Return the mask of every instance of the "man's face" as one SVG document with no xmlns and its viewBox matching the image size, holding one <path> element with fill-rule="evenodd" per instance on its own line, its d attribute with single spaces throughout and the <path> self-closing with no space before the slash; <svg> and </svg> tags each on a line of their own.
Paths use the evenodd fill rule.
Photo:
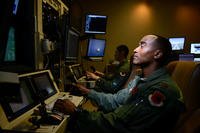
<svg viewBox="0 0 200 133">
<path fill-rule="evenodd" d="M 133 64 L 137 65 L 141 65 L 141 66 L 145 65 L 149 65 L 150 64 L 154 61 L 155 61 L 154 57 L 155 55 L 155 51 L 157 50 L 154 44 L 153 44 L 155 39 L 158 38 L 154 35 L 148 35 L 146 36 L 145 36 L 140 40 L 139 45 L 138 47 L 134 49 L 133 58 Z"/>
</svg>

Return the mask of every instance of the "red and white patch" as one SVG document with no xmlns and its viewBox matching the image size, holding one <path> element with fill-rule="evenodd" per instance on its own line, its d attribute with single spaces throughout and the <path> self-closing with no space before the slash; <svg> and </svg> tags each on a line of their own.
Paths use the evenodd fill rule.
<svg viewBox="0 0 200 133">
<path fill-rule="evenodd" d="M 154 91 L 153 93 L 148 96 L 148 99 L 151 105 L 153 106 L 160 107 L 164 105 L 164 101 L 166 98 L 164 94 L 159 91 Z"/>
</svg>

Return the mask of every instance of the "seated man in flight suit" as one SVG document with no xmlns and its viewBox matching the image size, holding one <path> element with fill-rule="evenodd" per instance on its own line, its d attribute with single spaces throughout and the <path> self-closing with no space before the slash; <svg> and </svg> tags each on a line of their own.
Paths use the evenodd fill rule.
<svg viewBox="0 0 200 133">
<path fill-rule="evenodd" d="M 141 66 L 142 72 L 140 75 L 135 75 L 135 78 L 129 82 L 127 88 L 121 90 L 114 94 L 99 92 L 85 87 L 81 85 L 77 84 L 80 90 L 85 96 L 94 101 L 102 108 L 102 111 L 90 112 L 79 107 L 76 107 L 73 103 L 68 100 L 57 100 L 55 104 L 54 108 L 66 114 L 70 114 L 71 118 L 68 124 L 68 128 L 71 132 L 96 133 L 144 133 L 148 132 L 161 133 L 170 133 L 178 118 L 184 106 L 183 100 L 182 93 L 180 89 L 174 81 L 172 80 L 165 67 L 167 63 L 172 51 L 170 42 L 166 38 L 156 35 L 146 35 L 140 40 L 139 45 L 133 52 L 133 63 L 137 65 Z"/>
<path fill-rule="evenodd" d="M 94 73 L 87 71 L 86 70 L 86 74 L 88 78 L 95 79 L 96 81 L 96 85 L 94 89 L 99 91 L 115 93 L 116 92 L 120 89 L 122 88 L 122 87 L 125 83 L 129 76 L 130 70 L 130 64 L 127 58 L 128 54 L 129 54 L 129 50 L 127 46 L 122 44 L 123 45 L 120 45 L 116 48 L 115 55 L 114 54 L 115 61 L 109 64 L 110 69 L 108 73 L 105 73 L 105 74 L 98 71 L 92 72 Z"/>
</svg>

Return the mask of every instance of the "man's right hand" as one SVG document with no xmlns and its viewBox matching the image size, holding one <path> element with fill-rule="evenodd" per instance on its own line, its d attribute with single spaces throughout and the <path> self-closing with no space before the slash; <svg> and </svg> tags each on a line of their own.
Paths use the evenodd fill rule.
<svg viewBox="0 0 200 133">
<path fill-rule="evenodd" d="M 94 73 L 98 76 L 103 77 L 105 74 L 99 71 L 95 71 Z"/>
<path fill-rule="evenodd" d="M 87 78 L 95 79 L 96 80 L 100 78 L 99 76 L 98 76 L 94 73 L 87 71 L 86 70 L 86 74 Z"/>
<path fill-rule="evenodd" d="M 58 110 L 58 111 L 63 113 L 66 114 L 70 115 L 74 113 L 76 109 L 76 107 L 70 100 L 66 99 L 63 100 L 59 99 L 55 102 L 53 109 Z"/>
</svg>

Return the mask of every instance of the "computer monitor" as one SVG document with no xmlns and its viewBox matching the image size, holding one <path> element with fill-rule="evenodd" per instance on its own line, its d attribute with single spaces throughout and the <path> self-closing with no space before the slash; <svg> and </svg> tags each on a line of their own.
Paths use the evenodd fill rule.
<svg viewBox="0 0 200 133">
<path fill-rule="evenodd" d="M 87 16 L 86 14 L 85 23 L 85 33 L 98 34 L 105 34 L 106 32 L 107 18 L 108 17 L 104 15 L 100 15 L 88 14 Z"/>
<path fill-rule="evenodd" d="M 106 44 L 106 40 L 104 39 L 90 38 L 88 40 L 87 55 L 88 58 L 102 58 L 104 56 Z"/>
<path fill-rule="evenodd" d="M 196 62 L 200 62 L 200 57 L 195 57 L 194 60 Z"/>
<path fill-rule="evenodd" d="M 71 28 L 72 29 L 69 29 L 67 36 L 67 40 L 65 46 L 65 53 L 64 51 L 65 57 L 65 61 L 68 62 L 76 62 L 78 60 L 79 50 L 79 34 L 75 29 Z"/>
<path fill-rule="evenodd" d="M 57 93 L 57 89 L 55 87 L 51 78 L 50 77 L 48 72 L 44 72 L 42 73 L 41 73 L 33 75 L 32 75 L 31 79 L 32 78 L 33 83 L 36 93 L 37 94 L 39 99 L 41 100 L 45 100 L 53 95 Z"/>
<path fill-rule="evenodd" d="M 7 119 L 10 123 L 12 121 L 29 110 L 38 104 L 38 103 L 36 100 L 35 102 L 34 91 L 31 86 L 31 85 L 28 80 L 24 77 L 20 77 L 19 79 L 20 83 L 20 91 L 21 99 L 20 103 L 19 101 L 13 102 L 15 101 L 10 101 L 5 97 L 1 97 L 1 100 L 3 100 L 3 102 L 1 102 L 2 107 L 7 117 Z"/>
<path fill-rule="evenodd" d="M 171 44 L 172 48 L 172 50 L 177 51 L 183 50 L 184 48 L 185 41 L 185 37 L 170 37 L 169 40 Z"/>
<path fill-rule="evenodd" d="M 15 62 L 16 60 L 16 55 L 15 40 L 15 31 L 14 27 L 11 26 L 9 29 L 8 36 L 8 38 L 6 46 L 4 58 L 4 62 Z"/>
<path fill-rule="evenodd" d="M 8 0 L 10 1 L 0 1 L 1 5 L 3 2 L 3 7 L 0 12 L 1 12 L 1 16 L 3 19 L 1 20 L 0 27 L 0 70 L 5 71 L 21 73 L 29 72 L 35 70 L 35 65 L 36 67 L 35 60 L 36 56 L 35 55 L 34 35 L 35 31 L 34 24 L 35 24 L 34 17 L 34 1 L 12 0 Z M 26 16 L 27 17 L 22 17 L 22 16 Z"/>
<path fill-rule="evenodd" d="M 0 48 L 2 49 L 4 53 L 3 58 L 3 62 L 7 64 L 11 63 L 15 64 L 16 62 L 16 38 L 17 40 L 16 35 L 17 37 L 16 32 L 16 27 L 13 25 L 15 25 L 14 22 L 15 24 L 14 17 L 16 16 L 18 8 L 19 0 L 14 0 L 14 2 L 12 4 L 12 11 L 11 15 L 13 18 L 13 22 L 11 23 L 10 24 L 8 28 L 7 27 L 8 31 L 9 32 L 6 32 L 7 35 L 4 48 Z"/>
<path fill-rule="evenodd" d="M 190 48 L 190 53 L 196 54 L 200 54 L 200 43 L 191 43 Z"/>
<path fill-rule="evenodd" d="M 70 72 L 71 72 L 73 76 L 75 81 L 77 81 L 84 76 L 85 76 L 84 69 L 83 71 L 83 66 L 79 64 L 74 64 L 69 66 Z"/>
<path fill-rule="evenodd" d="M 179 60 L 182 61 L 194 61 L 194 54 L 179 54 Z"/>
<path fill-rule="evenodd" d="M 4 100 L 0 104 L 0 115 L 1 113 L 0 122 L 0 127 L 3 129 L 11 129 L 16 125 L 23 121 L 26 118 L 32 114 L 34 109 L 36 109 L 40 104 L 42 99 L 46 103 L 48 103 L 56 99 L 58 96 L 60 92 L 55 82 L 51 72 L 50 70 L 42 70 L 40 71 L 22 74 L 17 77 L 19 77 L 20 85 L 20 91 L 22 99 L 22 101 L 21 102 L 17 101 L 17 102 L 10 101 L 3 97 L 0 97 L 0 100 Z"/>
<path fill-rule="evenodd" d="M 16 16 L 18 8 L 19 0 L 15 0 L 13 6 L 13 14 L 15 14 Z"/>
</svg>

